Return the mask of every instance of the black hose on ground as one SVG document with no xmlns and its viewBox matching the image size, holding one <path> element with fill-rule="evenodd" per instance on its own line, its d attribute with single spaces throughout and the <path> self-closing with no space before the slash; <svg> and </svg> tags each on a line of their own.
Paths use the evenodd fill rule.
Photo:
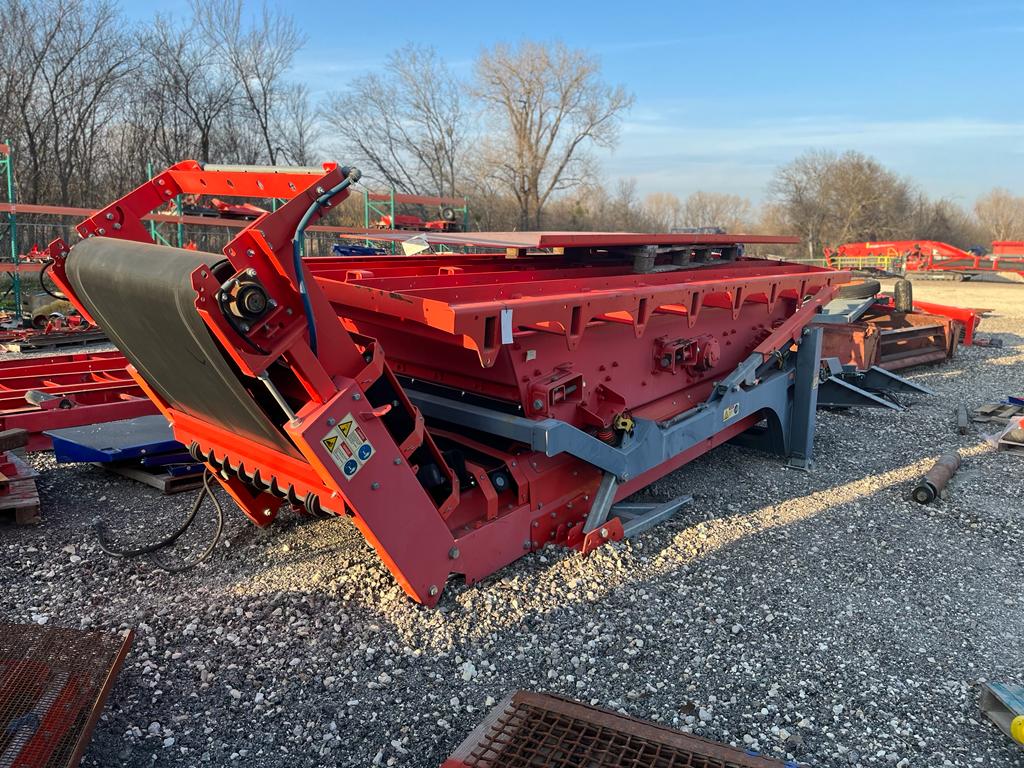
<svg viewBox="0 0 1024 768">
<path fill-rule="evenodd" d="M 214 506 L 216 514 L 216 525 L 213 537 L 203 552 L 191 560 L 179 565 L 169 566 L 154 559 L 150 561 L 157 567 L 167 572 L 176 573 L 189 569 L 206 559 L 214 550 L 222 535 L 224 523 L 224 511 L 209 484 L 210 472 L 206 470 L 203 476 L 203 483 L 190 511 L 182 525 L 168 536 L 154 543 L 131 549 L 117 549 L 104 539 L 104 529 L 102 521 L 97 520 L 94 525 L 97 535 L 97 541 L 102 551 L 111 556 L 121 558 L 132 558 L 156 553 L 170 546 L 191 527 L 206 497 L 210 498 Z"/>
</svg>

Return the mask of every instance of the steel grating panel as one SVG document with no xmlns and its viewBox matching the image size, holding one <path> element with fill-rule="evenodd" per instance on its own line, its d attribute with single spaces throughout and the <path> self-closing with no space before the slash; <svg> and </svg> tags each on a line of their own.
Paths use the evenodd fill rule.
<svg viewBox="0 0 1024 768">
<path fill-rule="evenodd" d="M 78 765 L 114 680 L 124 660 L 133 634 L 115 635 L 105 632 L 32 625 L 0 623 L 0 765 L 15 768 L 68 768 Z"/>
<path fill-rule="evenodd" d="M 783 768 L 783 763 L 743 752 L 725 745 L 552 695 L 520 691 L 500 703 L 445 764 L 445 768 L 464 766 L 468 768 Z"/>
</svg>

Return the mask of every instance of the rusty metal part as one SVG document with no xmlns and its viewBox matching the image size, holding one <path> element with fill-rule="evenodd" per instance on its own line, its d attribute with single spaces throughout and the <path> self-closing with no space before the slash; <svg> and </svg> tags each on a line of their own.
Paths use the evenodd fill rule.
<svg viewBox="0 0 1024 768">
<path fill-rule="evenodd" d="M 598 768 L 782 768 L 782 762 L 750 754 L 719 743 L 553 695 L 519 691 L 500 703 L 444 764 L 442 768 Z"/>
<path fill-rule="evenodd" d="M 0 624 L 0 765 L 22 768 L 53 768 L 78 766 L 131 642 L 132 632 L 122 636 L 103 632 L 34 625 Z"/>
<path fill-rule="evenodd" d="M 938 498 L 952 477 L 960 469 L 961 461 L 958 452 L 951 452 L 940 457 L 915 488 L 912 495 L 914 500 L 922 504 L 928 504 Z"/>
</svg>

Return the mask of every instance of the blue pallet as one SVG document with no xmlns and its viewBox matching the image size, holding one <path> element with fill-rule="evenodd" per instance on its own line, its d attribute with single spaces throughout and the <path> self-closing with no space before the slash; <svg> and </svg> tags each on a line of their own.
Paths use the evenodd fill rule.
<svg viewBox="0 0 1024 768">
<path fill-rule="evenodd" d="M 56 459 L 60 463 L 92 462 L 109 463 L 168 453 L 182 454 L 187 449 L 174 438 L 171 428 L 164 416 L 158 414 L 125 420 L 46 431 L 45 434 L 51 438 Z M 192 461 L 190 457 L 184 461 Z"/>
</svg>

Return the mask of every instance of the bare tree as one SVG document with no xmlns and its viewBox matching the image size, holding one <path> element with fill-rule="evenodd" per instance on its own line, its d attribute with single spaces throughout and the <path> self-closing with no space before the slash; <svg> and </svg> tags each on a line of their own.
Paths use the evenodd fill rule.
<svg viewBox="0 0 1024 768">
<path fill-rule="evenodd" d="M 90 202 L 95 189 L 98 160 L 104 156 L 105 128 L 120 109 L 122 92 L 137 61 L 137 49 L 118 10 L 106 0 L 9 0 L 4 11 L 28 22 L 16 34 L 2 36 L 13 39 L 15 61 L 4 55 L 5 65 L 13 63 L 20 75 L 1 110 L 6 114 L 3 122 L 12 128 L 17 139 L 20 184 L 27 199 L 50 197 L 69 203 Z"/>
<path fill-rule="evenodd" d="M 1011 240 L 1024 239 L 1024 197 L 1016 197 L 1004 188 L 996 188 L 977 200 L 974 207 L 975 214 L 981 226 L 990 240 Z"/>
<path fill-rule="evenodd" d="M 238 83 L 245 114 L 254 124 L 266 162 L 275 165 L 282 150 L 275 132 L 281 110 L 286 109 L 289 92 L 293 87 L 286 79 L 296 51 L 301 48 L 304 39 L 291 17 L 264 5 L 258 17 L 250 24 L 243 23 L 243 0 L 192 0 L 193 15 L 204 32 L 211 51 L 220 58 L 231 77 Z"/>
<path fill-rule="evenodd" d="M 582 51 L 570 49 L 561 43 L 549 44 L 526 42 L 516 48 L 500 45 L 481 54 L 476 65 L 476 92 L 490 113 L 493 138 L 485 147 L 489 170 L 515 198 L 520 209 L 520 227 L 539 227 L 544 208 L 553 194 L 578 186 L 588 177 L 585 152 L 589 146 L 611 148 L 617 144 L 621 114 L 633 104 L 633 96 L 620 86 L 610 86 L 601 79 L 599 60 Z"/>
<path fill-rule="evenodd" d="M 856 152 L 848 152 L 841 155 L 824 151 L 810 151 L 777 170 L 769 186 L 770 201 L 778 204 L 787 228 L 803 237 L 810 256 L 815 256 L 825 244 L 837 244 L 852 240 L 867 240 L 911 236 L 909 229 L 914 206 L 915 191 L 910 182 L 889 171 L 871 158 Z"/>
<path fill-rule="evenodd" d="M 689 195 L 683 202 L 680 217 L 685 227 L 720 227 L 729 232 L 739 232 L 749 227 L 752 216 L 752 206 L 749 200 L 738 195 L 698 191 Z"/>
<path fill-rule="evenodd" d="M 187 26 L 176 27 L 167 17 L 156 15 L 147 39 L 147 47 L 162 53 L 149 59 L 150 99 L 159 104 L 164 113 L 173 113 L 159 122 L 163 125 L 170 124 L 174 132 L 162 131 L 169 154 L 165 159 L 193 157 L 203 162 L 211 161 L 215 133 L 230 110 L 240 88 L 234 76 L 211 57 L 202 30 L 194 18 Z"/>
<path fill-rule="evenodd" d="M 643 203 L 645 211 L 657 230 L 663 232 L 669 232 L 676 228 L 683 226 L 682 203 L 676 194 L 661 192 L 656 192 L 646 196 Z"/>
<path fill-rule="evenodd" d="M 321 135 L 321 123 L 315 108 L 312 104 L 308 88 L 299 83 L 287 91 L 278 114 L 275 119 L 275 132 L 279 138 L 280 146 L 285 162 L 295 165 L 307 166 L 313 163 L 317 145 Z"/>
<path fill-rule="evenodd" d="M 340 149 L 346 158 L 361 164 L 370 176 L 377 175 L 393 188 L 405 193 L 455 195 L 463 182 L 470 125 L 463 86 L 433 49 L 411 46 L 389 56 L 382 72 L 359 77 L 345 92 L 331 94 L 324 108 L 324 117 L 340 135 Z"/>
</svg>

